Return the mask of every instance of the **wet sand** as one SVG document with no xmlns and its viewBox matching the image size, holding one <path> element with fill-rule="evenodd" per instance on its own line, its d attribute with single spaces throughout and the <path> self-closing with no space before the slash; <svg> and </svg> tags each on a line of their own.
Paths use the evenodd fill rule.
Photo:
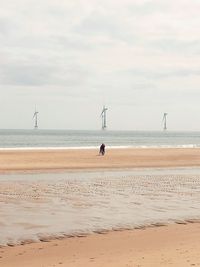
<svg viewBox="0 0 200 267">
<path fill-rule="evenodd" d="M 0 266 L 3 267 L 54 267 L 60 266 L 77 267 L 89 266 L 102 267 L 142 267 L 179 266 L 183 267 L 188 266 L 200 266 L 200 256 L 199 252 L 200 244 L 200 223 L 191 223 L 187 224 L 173 224 L 161 227 L 149 227 L 145 229 L 114 231 L 103 234 L 93 234 L 82 237 L 67 238 L 60 240 L 56 239 L 49 242 L 43 242 L 21 245 L 13 247 L 4 247 L 0 248 Z M 72 170 L 113 169 L 139 168 L 148 167 L 187 167 L 200 166 L 200 149 L 190 149 L 116 149 L 108 150 L 104 157 L 98 155 L 98 151 L 94 150 L 64 150 L 60 151 L 56 150 L 26 151 L 0 151 L 0 173 L 35 172 L 43 172 Z"/>
<path fill-rule="evenodd" d="M 118 232 L 112 232 L 105 234 L 95 234 L 80 238 L 80 237 L 33 244 L 28 244 L 23 246 L 0 248 L 0 267 L 56 267 L 60 266 L 75 267 L 91 266 L 100 267 L 153 267 L 174 266 L 179 267 L 200 266 L 200 255 L 199 251 L 200 243 L 200 223 L 180 225 L 175 224 L 162 227 L 156 227 L 144 229 Z"/>
<path fill-rule="evenodd" d="M 131 229 L 151 226 L 157 224 L 165 224 L 180 221 L 184 224 L 189 219 L 200 220 L 200 168 L 189 168 L 165 169 L 161 169 L 147 169 L 127 170 L 92 171 L 56 173 L 19 174 L 15 175 L 5 174 L 0 176 L 0 245 L 14 245 L 23 244 L 27 241 L 38 242 L 41 240 L 49 240 L 56 238 L 89 234 L 93 232 L 110 231 L 118 229 Z"/>
<path fill-rule="evenodd" d="M 8 150 L 0 151 L 0 173 L 19 172 L 23 172 L 28 171 L 32 172 L 39 171 L 47 172 L 52 171 L 75 170 L 92 169 L 118 169 L 142 167 L 177 167 L 196 166 L 200 166 L 200 149 L 198 148 L 193 149 L 187 148 L 169 148 L 143 149 L 139 148 L 132 149 L 107 149 L 105 156 L 98 156 L 98 150 L 93 149 L 77 150 L 72 150 L 68 149 L 64 150 Z"/>
</svg>

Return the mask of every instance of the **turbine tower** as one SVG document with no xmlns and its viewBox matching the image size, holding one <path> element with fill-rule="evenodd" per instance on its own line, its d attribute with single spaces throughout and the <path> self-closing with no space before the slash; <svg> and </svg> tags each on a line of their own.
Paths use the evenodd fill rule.
<svg viewBox="0 0 200 267">
<path fill-rule="evenodd" d="M 36 111 L 36 108 L 33 116 L 33 120 L 35 117 L 35 121 L 34 128 L 37 129 L 38 129 L 38 113 L 40 112 Z"/>
<path fill-rule="evenodd" d="M 104 105 L 103 107 L 100 117 L 101 115 L 102 121 L 102 130 L 105 130 L 107 128 L 106 121 L 106 111 L 108 110 Z"/>
<path fill-rule="evenodd" d="M 164 112 L 162 123 L 163 121 L 163 130 L 167 130 L 167 115 L 169 114 L 165 113 Z"/>
</svg>

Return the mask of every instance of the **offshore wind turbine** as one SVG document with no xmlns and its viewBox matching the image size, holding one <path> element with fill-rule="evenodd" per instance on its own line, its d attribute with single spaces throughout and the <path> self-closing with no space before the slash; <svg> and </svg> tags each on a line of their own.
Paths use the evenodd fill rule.
<svg viewBox="0 0 200 267">
<path fill-rule="evenodd" d="M 167 115 L 169 114 L 165 113 L 164 113 L 162 121 L 163 125 L 163 130 L 167 130 Z"/>
<path fill-rule="evenodd" d="M 102 130 L 105 130 L 107 128 L 106 119 L 106 111 L 108 110 L 104 105 L 103 107 L 100 117 L 101 115 L 102 121 Z"/>
<path fill-rule="evenodd" d="M 38 113 L 40 112 L 36 111 L 36 108 L 33 116 L 33 119 L 35 119 L 34 128 L 37 129 L 38 129 Z"/>
</svg>

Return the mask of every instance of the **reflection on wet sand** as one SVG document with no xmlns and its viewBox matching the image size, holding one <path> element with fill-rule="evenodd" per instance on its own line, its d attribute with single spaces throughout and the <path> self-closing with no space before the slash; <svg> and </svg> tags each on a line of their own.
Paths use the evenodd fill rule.
<svg viewBox="0 0 200 267">
<path fill-rule="evenodd" d="M 60 238 L 66 236 L 82 235 L 93 232 L 104 232 L 110 230 L 114 230 L 139 228 L 151 225 L 158 226 L 172 222 L 182 223 L 200 219 L 200 169 L 186 169 L 168 170 L 163 169 L 159 170 L 89 172 L 50 174 L 0 175 L 0 245 L 15 245 L 15 244 L 32 242 L 40 240 L 44 241 L 53 238 Z"/>
</svg>

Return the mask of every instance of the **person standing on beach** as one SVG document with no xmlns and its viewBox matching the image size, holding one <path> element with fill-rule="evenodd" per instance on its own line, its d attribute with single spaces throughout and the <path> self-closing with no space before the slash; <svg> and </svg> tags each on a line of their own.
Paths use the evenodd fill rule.
<svg viewBox="0 0 200 267">
<path fill-rule="evenodd" d="M 103 142 L 100 147 L 100 149 L 99 154 L 104 155 L 105 153 L 105 144 Z"/>
</svg>

